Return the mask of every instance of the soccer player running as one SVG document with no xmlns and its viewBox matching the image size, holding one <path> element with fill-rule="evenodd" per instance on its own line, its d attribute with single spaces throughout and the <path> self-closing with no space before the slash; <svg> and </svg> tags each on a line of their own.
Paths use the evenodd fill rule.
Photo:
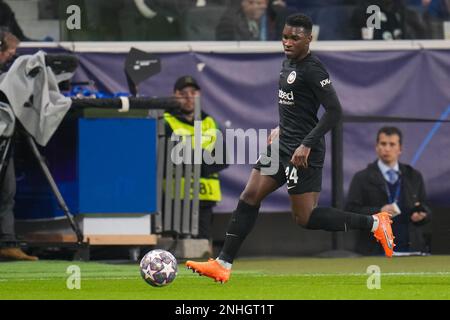
<svg viewBox="0 0 450 320">
<path fill-rule="evenodd" d="M 394 245 L 390 215 L 384 211 L 371 216 L 347 212 L 333 208 L 317 207 L 322 181 L 322 171 L 325 155 L 324 135 L 339 122 L 342 113 L 341 105 L 325 68 L 318 58 L 311 54 L 309 47 L 312 37 L 312 20 L 304 14 L 293 14 L 287 18 L 283 32 L 282 41 L 286 57 L 281 70 L 279 84 L 279 125 L 270 135 L 268 153 L 261 156 L 255 165 L 245 188 L 241 195 L 236 209 L 233 213 L 226 234 L 224 245 L 217 259 L 211 259 L 207 262 L 186 261 L 186 267 L 223 283 L 229 280 L 232 264 L 242 243 L 254 226 L 262 200 L 281 186 L 287 183 L 293 217 L 297 224 L 308 229 L 329 231 L 366 230 L 373 233 L 384 249 L 386 256 L 392 257 Z M 268 161 L 279 161 L 278 172 L 267 173 Z M 316 115 L 321 104 L 326 111 L 319 121 Z"/>
</svg>

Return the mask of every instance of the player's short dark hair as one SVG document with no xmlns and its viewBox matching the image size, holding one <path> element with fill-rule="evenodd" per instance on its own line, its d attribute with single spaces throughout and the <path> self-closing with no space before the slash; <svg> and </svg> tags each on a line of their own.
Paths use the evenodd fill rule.
<svg viewBox="0 0 450 320">
<path fill-rule="evenodd" d="M 296 13 L 288 16 L 285 24 L 292 27 L 303 27 L 309 34 L 310 32 L 311 34 L 313 25 L 312 21 L 310 17 L 304 14 L 300 13 Z"/>
<path fill-rule="evenodd" d="M 379 138 L 382 133 L 383 133 L 389 136 L 395 135 L 399 136 L 399 142 L 401 146 L 402 144 L 402 134 L 401 130 L 396 127 L 392 127 L 386 126 L 379 129 L 377 135 L 377 143 L 379 142 Z"/>
</svg>

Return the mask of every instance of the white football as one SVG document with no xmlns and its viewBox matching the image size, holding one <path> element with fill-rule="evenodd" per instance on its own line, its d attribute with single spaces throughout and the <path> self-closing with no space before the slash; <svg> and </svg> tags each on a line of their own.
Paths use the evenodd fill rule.
<svg viewBox="0 0 450 320">
<path fill-rule="evenodd" d="M 177 273 L 177 263 L 176 258 L 169 252 L 161 249 L 157 249 L 149 252 L 143 257 L 140 263 L 141 276 L 147 283 L 153 286 L 158 287 L 165 286 L 173 282 L 176 277 Z"/>
</svg>

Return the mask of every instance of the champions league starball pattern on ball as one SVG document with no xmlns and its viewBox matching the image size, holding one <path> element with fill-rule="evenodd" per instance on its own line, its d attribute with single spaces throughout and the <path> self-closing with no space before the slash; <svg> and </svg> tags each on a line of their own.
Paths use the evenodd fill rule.
<svg viewBox="0 0 450 320">
<path fill-rule="evenodd" d="M 155 287 L 165 286 L 173 282 L 177 274 L 177 262 L 174 256 L 170 252 L 163 250 L 157 249 L 149 252 L 143 257 L 140 263 L 141 276 L 147 283 Z"/>
</svg>

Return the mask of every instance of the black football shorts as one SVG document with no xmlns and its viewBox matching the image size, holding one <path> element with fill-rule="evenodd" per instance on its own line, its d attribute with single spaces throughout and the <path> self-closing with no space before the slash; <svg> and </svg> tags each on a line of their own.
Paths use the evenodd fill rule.
<svg viewBox="0 0 450 320">
<path fill-rule="evenodd" d="M 280 150 L 278 159 L 271 156 L 271 146 L 269 145 L 266 153 L 261 154 L 253 168 L 260 171 L 264 175 L 268 175 L 277 181 L 278 186 L 287 185 L 287 190 L 290 195 L 295 194 L 300 194 L 312 192 L 320 192 L 322 183 L 322 167 L 311 167 L 298 169 L 290 162 L 291 156 L 288 155 Z"/>
</svg>

